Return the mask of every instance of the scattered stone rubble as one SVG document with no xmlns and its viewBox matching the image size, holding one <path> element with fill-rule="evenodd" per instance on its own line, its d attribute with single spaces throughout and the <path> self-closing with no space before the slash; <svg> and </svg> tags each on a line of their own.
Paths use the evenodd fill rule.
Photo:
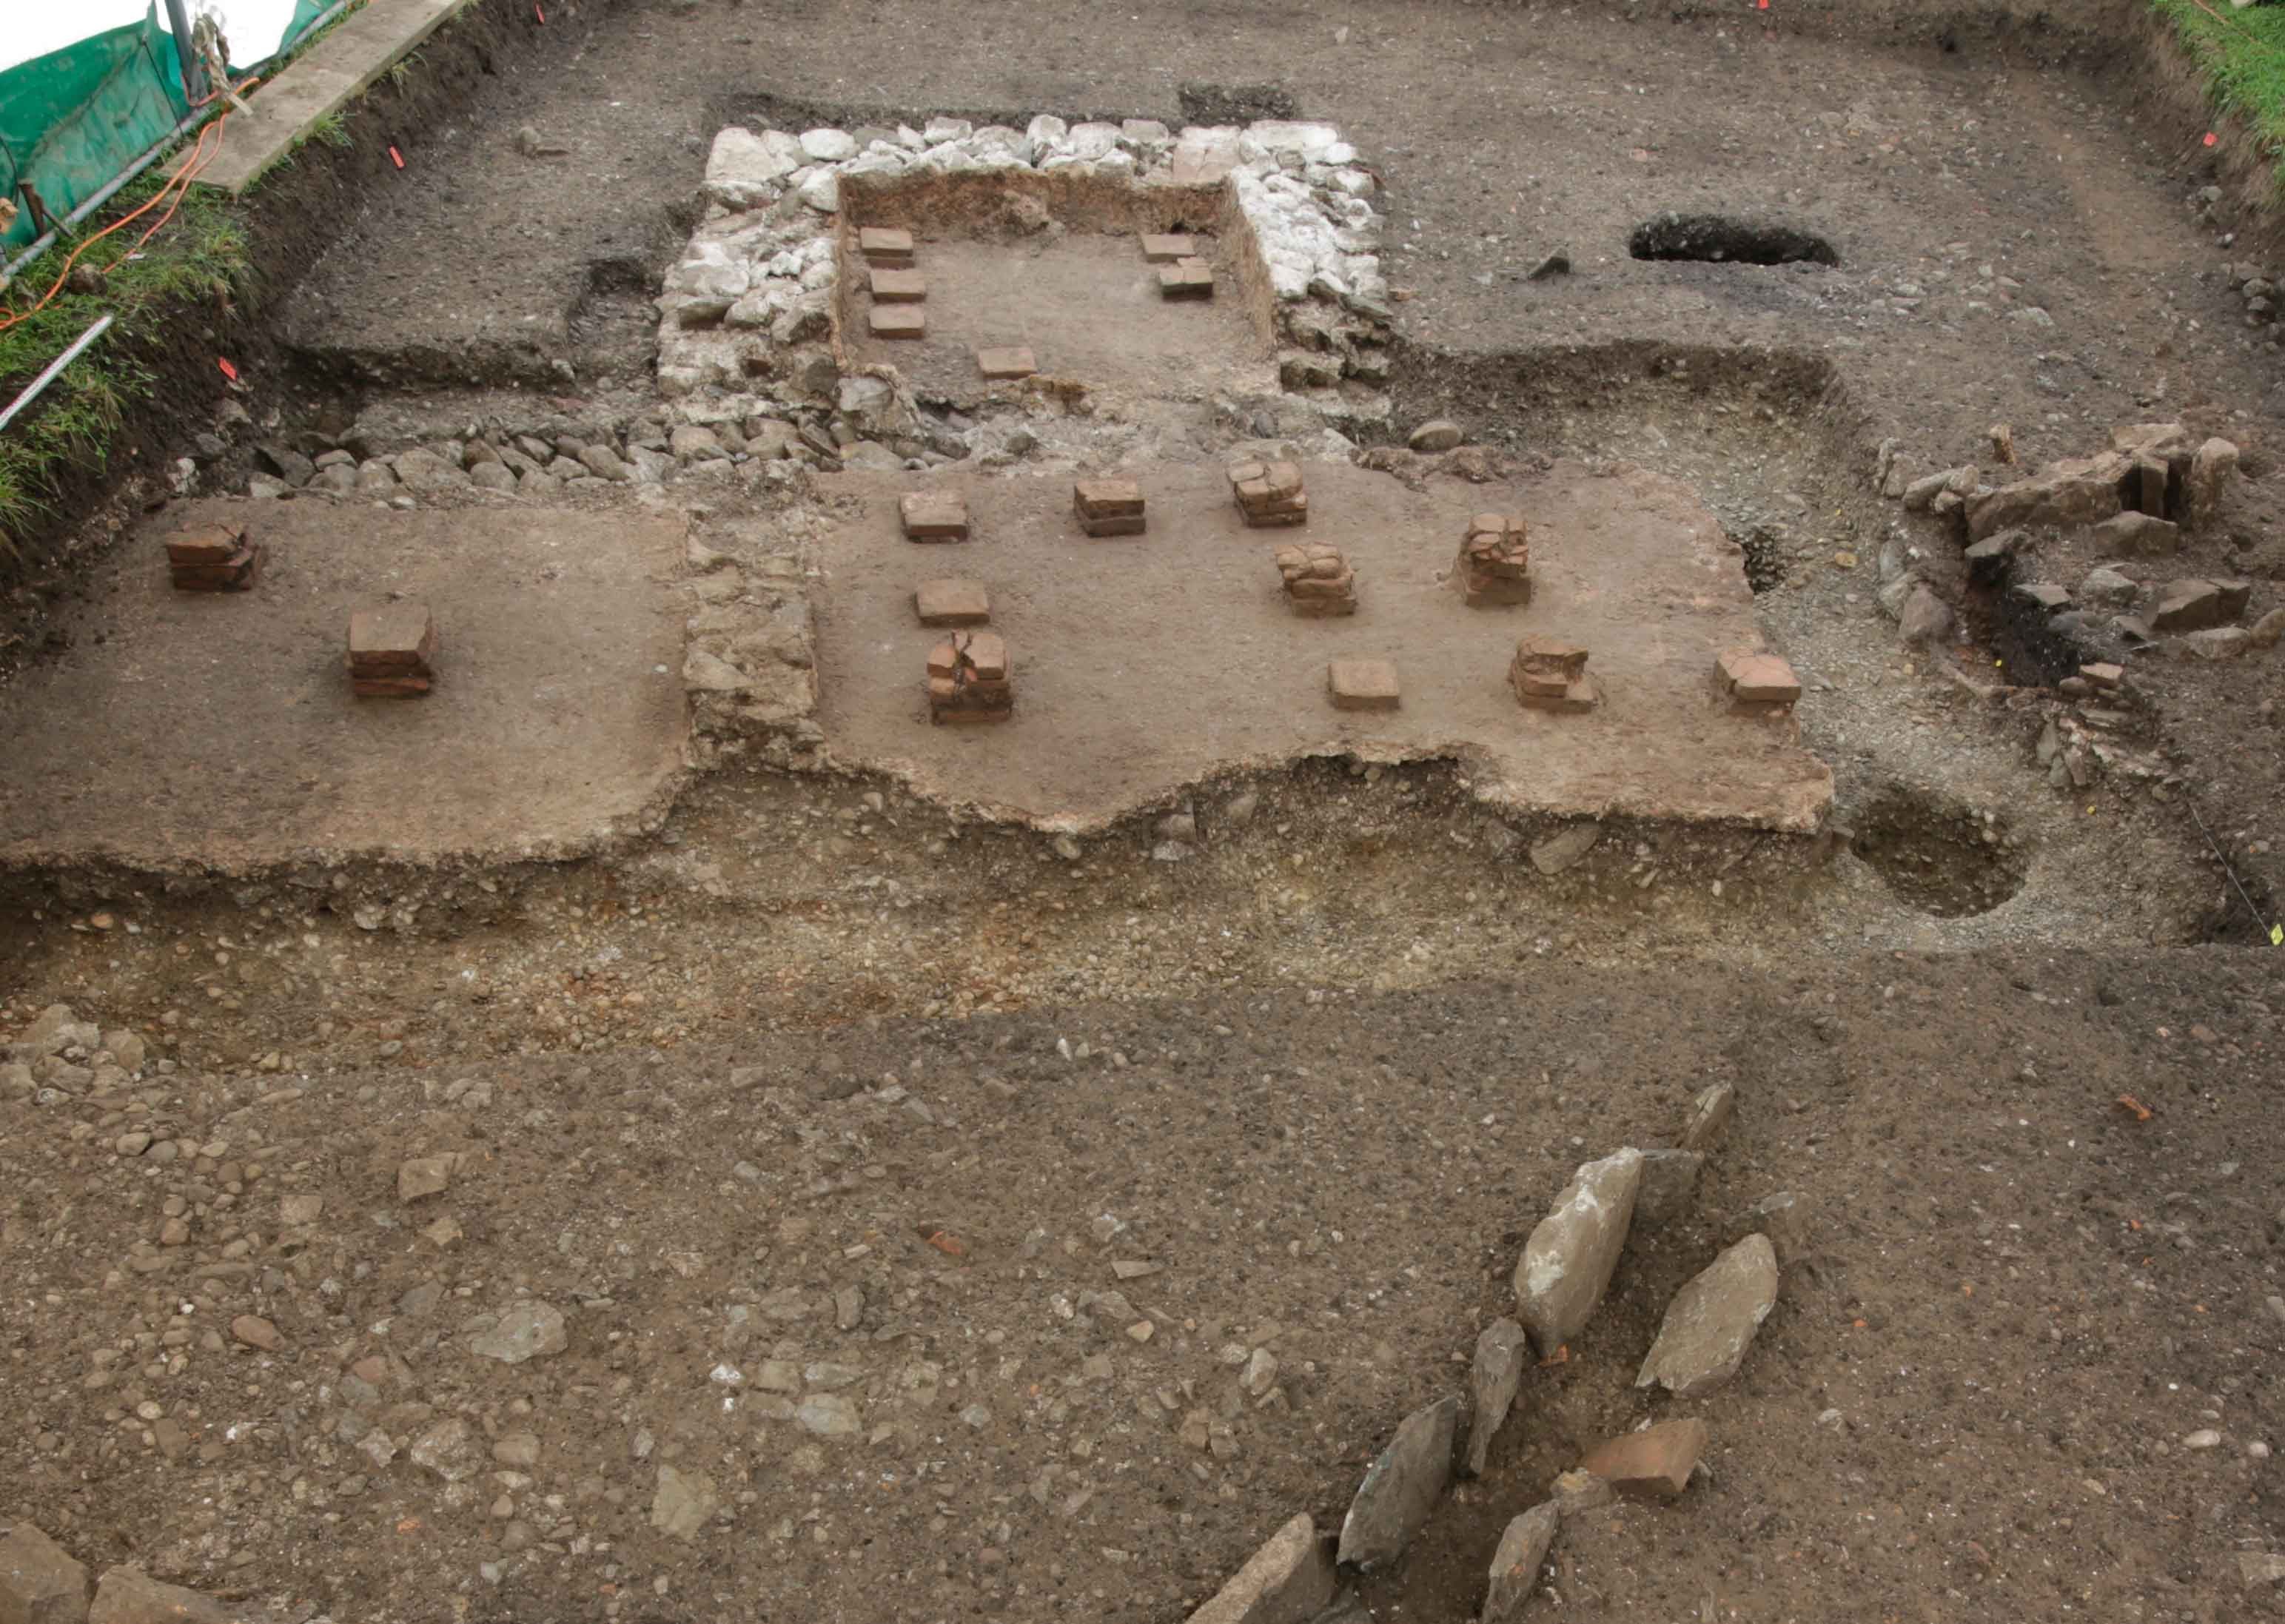
<svg viewBox="0 0 2285 1624">
<path fill-rule="evenodd" d="M 1469 607 L 1527 605 L 1533 598 L 1526 521 L 1513 514 L 1487 513 L 1474 515 L 1460 548 L 1455 572 Z"/>
<path fill-rule="evenodd" d="M 174 590 L 190 592 L 250 591 L 257 583 L 263 552 L 259 544 L 247 542 L 244 526 L 216 522 L 186 529 L 169 536 L 165 544 Z"/>
<path fill-rule="evenodd" d="M 1312 543 L 1279 546 L 1273 554 L 1292 612 L 1308 618 L 1351 616 L 1356 609 L 1355 573 L 1339 550 L 1326 545 Z"/>
<path fill-rule="evenodd" d="M 87 1568 L 34 1525 L 19 1521 L 0 1542 L 0 1624 L 260 1624 L 272 1616 L 267 1612 L 219 1601 L 194 1590 L 161 1582 L 131 1565 L 105 1569 L 90 1592 Z"/>
</svg>

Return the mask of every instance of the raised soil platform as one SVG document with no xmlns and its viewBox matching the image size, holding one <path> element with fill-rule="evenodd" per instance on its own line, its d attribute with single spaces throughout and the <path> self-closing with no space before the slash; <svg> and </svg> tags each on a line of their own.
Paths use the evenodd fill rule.
<svg viewBox="0 0 2285 1624">
<path fill-rule="evenodd" d="M 687 726 L 680 611 L 671 599 L 684 533 L 680 521 L 555 510 L 413 512 L 303 500 L 180 503 L 155 515 L 113 553 L 103 614 L 116 630 L 34 667 L 0 692 L 0 865 L 114 861 L 141 868 L 242 871 L 318 854 L 412 859 L 569 854 L 653 811 L 679 775 Z M 439 641 L 433 692 L 391 703 L 354 696 L 344 667 L 349 613 L 394 595 L 433 607 Z M 247 593 L 173 592 L 161 538 L 183 526 L 227 518 L 268 549 L 259 587 Z"/>
<path fill-rule="evenodd" d="M 1143 485 L 1151 521 L 1143 537 L 1090 540 L 1079 531 L 1064 482 L 1031 477 L 842 475 L 824 482 L 854 500 L 821 545 L 826 583 L 818 609 L 821 718 L 836 760 L 900 773 L 924 793 L 1056 827 L 1095 828 L 1219 770 L 1330 753 L 1385 758 L 1460 755 L 1479 764 L 1478 791 L 1494 804 L 1537 812 L 1731 820 L 1794 832 L 1816 828 L 1833 796 L 1829 769 L 1797 743 L 1790 720 L 1735 716 L 1720 703 L 1711 676 L 1720 650 L 1760 641 L 1740 554 L 1687 487 L 1638 468 L 1597 475 L 1575 462 L 1509 486 L 1440 480 L 1417 493 L 1391 477 L 1336 463 L 1305 464 L 1311 516 L 1306 531 L 1245 529 L 1219 463 L 1119 469 Z M 985 584 L 1020 694 L 1011 721 L 989 730 L 930 728 L 918 674 L 934 634 L 915 624 L 913 592 L 921 581 L 954 572 Z M 1527 608 L 1467 608 L 1449 574 L 1470 516 L 1487 509 L 1522 513 L 1530 523 L 1535 600 Z M 1604 702 L 1586 716 L 1538 714 L 1519 707 L 1507 682 L 1516 639 L 1530 632 L 1587 645 Z M 1284 599 L 1274 547 L 1299 537 L 1339 546 L 1356 570 L 1357 613 L 1331 620 L 1296 618 Z M 914 487 L 955 490 L 967 498 L 972 540 L 923 547 L 902 538 L 896 500 Z M 1391 659 L 1403 692 L 1395 711 L 1337 712 L 1325 694 L 1329 661 Z"/>
</svg>

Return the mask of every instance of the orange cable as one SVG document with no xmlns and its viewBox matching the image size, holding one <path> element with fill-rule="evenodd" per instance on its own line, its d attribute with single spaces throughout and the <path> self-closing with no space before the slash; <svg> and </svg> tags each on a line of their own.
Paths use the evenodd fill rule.
<svg viewBox="0 0 2285 1624">
<path fill-rule="evenodd" d="M 191 150 L 161 189 L 134 210 L 75 246 L 47 292 L 34 304 L 0 322 L 1 333 L 33 317 L 54 300 L 80 256 L 99 241 L 127 226 L 173 193 L 165 213 L 129 250 L 130 255 L 138 251 L 174 216 L 192 182 L 221 153 L 220 136 L 230 114 L 227 108 L 216 120 L 200 128 Z M 242 91 L 258 82 L 258 76 L 250 76 L 239 84 L 213 92 L 200 104 L 211 101 L 231 90 Z M 216 137 L 212 152 L 206 149 L 209 134 Z"/>
</svg>

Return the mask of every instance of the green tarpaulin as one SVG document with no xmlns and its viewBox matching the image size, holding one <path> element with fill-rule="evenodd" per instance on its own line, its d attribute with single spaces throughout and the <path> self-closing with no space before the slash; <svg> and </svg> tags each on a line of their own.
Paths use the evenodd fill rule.
<svg viewBox="0 0 2285 1624">
<path fill-rule="evenodd" d="M 149 0 L 142 18 L 96 32 L 0 71 L 0 189 L 22 209 L 12 227 L 0 235 L 0 258 L 10 257 L 39 234 L 20 186 L 28 181 L 44 207 L 58 217 L 67 214 L 177 125 L 189 111 L 171 35 L 158 0 Z M 282 51 L 308 29 L 331 0 L 292 0 L 291 15 L 273 49 Z M 0 20 L 0 60 L 6 60 L 8 22 Z M 249 49 L 248 41 L 232 39 L 234 59 Z"/>
</svg>

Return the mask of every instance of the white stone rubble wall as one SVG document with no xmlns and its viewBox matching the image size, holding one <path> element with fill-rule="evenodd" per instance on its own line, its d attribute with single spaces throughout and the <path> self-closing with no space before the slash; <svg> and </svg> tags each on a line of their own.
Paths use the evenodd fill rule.
<svg viewBox="0 0 2285 1624">
<path fill-rule="evenodd" d="M 1346 379 L 1373 385 L 1386 378 L 1378 349 L 1386 336 L 1387 288 L 1378 257 L 1382 220 L 1371 203 L 1378 184 L 1331 124 L 1284 121 L 1174 130 L 1154 121 L 1078 123 L 1041 114 L 1023 129 L 940 117 L 862 147 L 844 130 L 821 127 L 800 134 L 731 127 L 718 133 L 705 169 L 706 217 L 665 279 L 660 300 L 659 385 L 668 396 L 720 412 L 814 403 L 832 395 L 837 379 L 829 341 L 836 261 L 834 235 L 842 179 L 1027 169 L 1130 178 L 1137 186 L 1227 184 L 1252 237 L 1277 306 L 1281 375 L 1290 388 L 1330 388 Z"/>
</svg>

